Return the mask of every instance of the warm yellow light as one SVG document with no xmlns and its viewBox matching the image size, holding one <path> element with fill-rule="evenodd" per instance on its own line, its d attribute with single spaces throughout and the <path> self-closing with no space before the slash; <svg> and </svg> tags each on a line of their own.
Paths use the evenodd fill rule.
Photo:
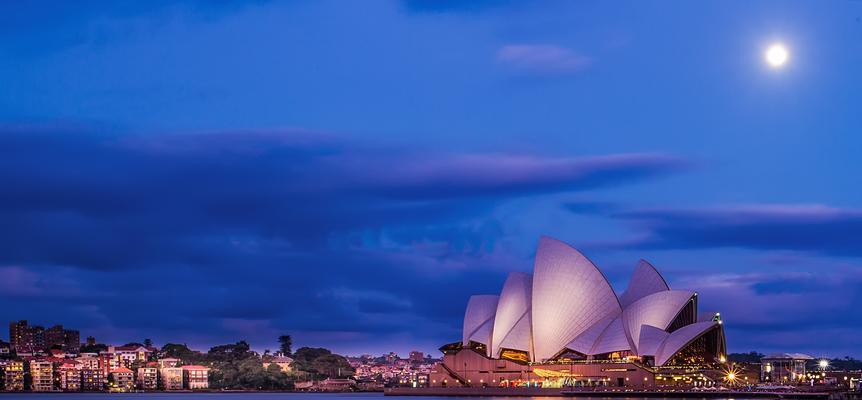
<svg viewBox="0 0 862 400">
<path fill-rule="evenodd" d="M 781 44 L 774 44 L 768 48 L 765 55 L 766 59 L 770 66 L 774 68 L 778 68 L 784 65 L 787 61 L 789 57 L 789 53 L 787 49 Z"/>
<path fill-rule="evenodd" d="M 729 381 L 730 379 L 731 381 L 735 379 L 736 377 L 735 373 L 731 373 L 733 372 L 729 373 L 727 377 Z"/>
</svg>

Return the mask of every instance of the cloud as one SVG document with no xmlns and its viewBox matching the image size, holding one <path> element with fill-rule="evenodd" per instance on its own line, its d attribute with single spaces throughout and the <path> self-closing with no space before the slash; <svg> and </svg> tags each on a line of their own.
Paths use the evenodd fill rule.
<svg viewBox="0 0 862 400">
<path fill-rule="evenodd" d="M 662 154 L 626 154 L 592 157 L 559 157 L 493 153 L 451 154 L 352 142 L 334 136 L 299 130 L 251 131 L 202 134 L 131 136 L 93 133 L 82 127 L 47 126 L 39 128 L 7 128 L 0 130 L 0 221 L 0 266 L 0 281 L 15 282 L 22 288 L 0 292 L 0 300 L 21 306 L 0 310 L 0 319 L 39 318 L 38 323 L 60 322 L 107 340 L 142 340 L 129 334 L 207 345 L 244 339 L 268 347 L 274 331 L 288 331 L 305 344 L 323 337 L 357 337 L 345 346 L 386 337 L 440 342 L 457 336 L 465 301 L 474 291 L 497 292 L 507 271 L 529 268 L 529 259 L 500 247 L 498 240 L 504 233 L 492 215 L 495 206 L 513 198 L 549 193 L 592 190 L 642 181 L 686 169 L 684 160 Z M 171 313 L 130 313 L 129 310 L 171 309 Z"/>
<path fill-rule="evenodd" d="M 857 238 L 862 237 L 862 210 L 830 207 L 822 205 L 769 205 L 735 206 L 692 209 L 656 209 L 618 212 L 614 217 L 630 222 L 637 232 L 638 237 L 625 245 L 653 249 L 687 249 L 732 247 L 765 250 L 779 250 L 802 251 L 838 256 L 862 257 L 862 250 L 859 246 Z"/>
<path fill-rule="evenodd" d="M 369 186 L 394 197 L 415 198 L 448 198 L 511 194 L 522 194 L 563 191 L 577 191 L 621 184 L 678 171 L 686 168 L 686 162 L 681 159 L 661 154 L 622 154 L 609 156 L 576 158 L 559 158 L 498 154 L 476 154 L 427 159 L 420 163 L 414 162 L 415 157 L 405 157 L 400 163 L 402 167 L 393 172 L 391 160 L 385 160 L 383 164 L 372 168 L 379 170 L 374 175 L 375 182 L 368 182 Z M 369 165 L 368 160 L 360 160 L 360 164 Z"/>
<path fill-rule="evenodd" d="M 678 275 L 671 287 L 697 288 L 701 310 L 720 311 L 727 332 L 729 351 L 751 351 L 772 352 L 783 351 L 816 352 L 845 350 L 862 344 L 858 336 L 849 335 L 862 324 L 862 315 L 855 311 L 862 305 L 862 272 L 858 266 L 828 268 L 815 272 L 782 271 L 716 274 L 702 271 L 693 272 L 687 276 Z M 824 344 L 823 336 L 837 339 Z M 757 266 L 751 266 L 748 270 L 757 271 Z M 832 353 L 836 356 L 845 355 Z"/>
<path fill-rule="evenodd" d="M 510 44 L 498 49 L 497 56 L 497 61 L 519 72 L 542 75 L 562 75 L 580 72 L 589 66 L 593 62 L 590 58 L 576 53 L 572 50 L 564 47 L 548 44 Z"/>
</svg>

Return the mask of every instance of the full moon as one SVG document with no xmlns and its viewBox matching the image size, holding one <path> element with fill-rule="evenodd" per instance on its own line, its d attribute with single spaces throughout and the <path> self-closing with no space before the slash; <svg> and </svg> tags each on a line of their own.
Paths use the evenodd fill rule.
<svg viewBox="0 0 862 400">
<path fill-rule="evenodd" d="M 786 48 L 781 44 L 774 44 L 769 47 L 765 54 L 766 60 L 772 68 L 779 68 L 783 66 L 787 61 L 789 57 L 789 54 Z"/>
</svg>

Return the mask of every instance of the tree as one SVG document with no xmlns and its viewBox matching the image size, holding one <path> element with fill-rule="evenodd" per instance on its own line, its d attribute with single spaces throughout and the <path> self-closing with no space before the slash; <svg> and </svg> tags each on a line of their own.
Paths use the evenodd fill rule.
<svg viewBox="0 0 862 400">
<path fill-rule="evenodd" d="M 292 339 L 290 335 L 281 335 L 278 339 L 280 346 L 280 350 L 283 355 L 288 356 L 292 356 Z"/>
<path fill-rule="evenodd" d="M 263 367 L 262 360 L 251 351 L 248 357 L 240 360 L 220 361 L 214 363 L 210 377 L 211 387 L 215 389 L 262 390 L 286 390 L 293 389 L 294 383 L 292 377 L 285 373 L 275 364 L 270 364 L 267 368 Z M 235 346 L 233 345 L 226 345 L 217 347 Z"/>
<path fill-rule="evenodd" d="M 107 345 L 103 344 L 96 343 L 94 344 L 86 344 L 82 345 L 79 349 L 80 353 L 98 353 L 102 351 L 107 351 L 108 347 Z"/>
<path fill-rule="evenodd" d="M 755 351 L 752 351 L 748 353 L 732 353 L 728 354 L 727 358 L 729 361 L 743 363 L 759 363 L 761 358 L 765 355 Z"/>
<path fill-rule="evenodd" d="M 335 354 L 326 354 L 315 359 L 312 363 L 312 367 L 319 376 L 323 376 L 331 378 L 339 378 L 353 375 L 354 370 L 346 359 L 342 356 Z"/>
<path fill-rule="evenodd" d="M 250 351 L 250 347 L 246 341 L 240 341 L 234 344 L 229 344 L 212 347 L 207 354 L 207 359 L 212 362 L 228 362 L 242 360 L 256 355 Z"/>
<path fill-rule="evenodd" d="M 300 362 L 310 363 L 320 356 L 331 354 L 330 350 L 324 348 L 320 348 L 300 347 L 293 356 L 294 360 Z"/>
<path fill-rule="evenodd" d="M 196 363 L 204 361 L 204 357 L 201 353 L 191 350 L 184 344 L 167 343 L 162 347 L 161 351 L 164 357 L 178 358 L 185 363 Z"/>
<path fill-rule="evenodd" d="M 145 347 L 152 347 L 152 340 L 148 338 L 146 338 L 143 343 Z"/>
</svg>

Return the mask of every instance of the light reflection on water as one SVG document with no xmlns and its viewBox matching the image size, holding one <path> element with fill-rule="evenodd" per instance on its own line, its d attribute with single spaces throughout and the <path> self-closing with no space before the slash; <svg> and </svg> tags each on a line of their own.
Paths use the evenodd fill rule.
<svg viewBox="0 0 862 400">
<path fill-rule="evenodd" d="M 379 398 L 383 400 L 383 393 L 127 393 L 123 394 L 111 393 L 6 393 L 0 392 L 0 400 L 14 399 L 39 400 L 86 400 L 109 399 L 144 400 L 241 400 L 245 399 L 260 400 L 363 400 L 371 398 Z M 446 396 L 387 396 L 386 399 L 413 400 L 525 400 L 528 397 L 468 397 Z M 644 400 L 639 397 L 571 397 L 549 397 L 535 396 L 528 399 L 538 400 Z M 731 399 L 708 399 L 711 400 L 747 400 L 740 398 Z M 695 396 L 690 399 L 700 399 Z"/>
</svg>

